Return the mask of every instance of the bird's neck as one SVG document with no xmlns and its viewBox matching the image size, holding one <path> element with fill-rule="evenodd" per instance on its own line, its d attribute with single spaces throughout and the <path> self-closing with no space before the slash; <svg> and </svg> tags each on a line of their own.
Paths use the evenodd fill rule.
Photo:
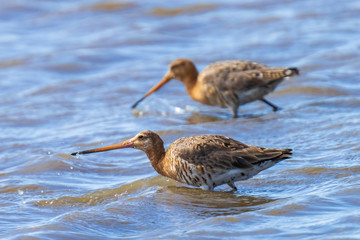
<svg viewBox="0 0 360 240">
<path fill-rule="evenodd" d="M 184 84 L 186 87 L 187 92 L 190 97 L 194 100 L 200 102 L 204 104 L 209 104 L 208 101 L 206 92 L 205 92 L 201 82 L 198 81 L 198 74 L 196 71 L 196 75 L 193 75 L 192 77 L 185 80 L 184 79 Z"/>
<path fill-rule="evenodd" d="M 159 174 L 166 176 L 163 169 L 162 163 L 164 159 L 165 155 L 165 151 L 164 146 L 162 146 L 156 149 L 152 149 L 151 151 L 147 151 L 146 154 L 149 159 L 152 166 Z"/>
<path fill-rule="evenodd" d="M 197 81 L 198 73 L 196 69 L 193 70 L 195 71 L 188 72 L 188 73 L 182 80 L 182 81 L 186 88 L 188 93 L 192 91 L 192 90 L 196 85 Z"/>
</svg>

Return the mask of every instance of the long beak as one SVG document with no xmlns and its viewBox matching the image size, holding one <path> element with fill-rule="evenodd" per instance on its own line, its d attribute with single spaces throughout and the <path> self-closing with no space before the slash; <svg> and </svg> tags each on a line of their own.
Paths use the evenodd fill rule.
<svg viewBox="0 0 360 240">
<path fill-rule="evenodd" d="M 125 148 L 130 148 L 134 147 L 134 144 L 131 139 L 126 141 L 125 141 L 121 143 L 111 145 L 103 147 L 87 150 L 82 151 L 78 152 L 71 153 L 71 155 L 84 154 L 94 153 L 97 152 L 101 152 L 118 149 Z"/>
<path fill-rule="evenodd" d="M 143 100 L 147 97 L 154 92 L 155 92 L 161 88 L 164 85 L 172 79 L 173 77 L 171 73 L 172 72 L 168 72 L 163 78 L 160 82 L 153 87 L 139 100 L 131 107 L 134 108 Z"/>
</svg>

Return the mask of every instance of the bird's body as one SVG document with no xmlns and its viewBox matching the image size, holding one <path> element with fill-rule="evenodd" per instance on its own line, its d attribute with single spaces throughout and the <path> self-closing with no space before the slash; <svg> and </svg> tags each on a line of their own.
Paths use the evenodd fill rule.
<svg viewBox="0 0 360 240">
<path fill-rule="evenodd" d="M 172 79 L 179 79 L 185 86 L 188 94 L 193 100 L 209 105 L 232 109 L 233 117 L 237 117 L 237 111 L 239 106 L 256 100 L 260 100 L 271 106 L 275 112 L 279 108 L 264 98 L 264 96 L 271 92 L 287 77 L 295 75 L 299 73 L 298 69 L 294 68 L 276 68 L 267 66 L 256 62 L 235 60 L 216 62 L 206 67 L 202 72 L 198 72 L 193 62 L 187 59 L 178 59 L 171 63 L 169 72 L 164 76 L 163 80 L 156 85 L 142 98 L 132 106 L 134 107 L 144 99 L 151 94 L 159 89 L 165 84 Z"/>
<path fill-rule="evenodd" d="M 122 143 L 96 149 L 73 153 L 72 155 L 106 151 L 121 148 L 130 147 L 139 149 L 145 152 L 149 159 L 154 169 L 160 174 L 186 184 L 196 186 L 206 190 L 213 190 L 216 186 L 227 184 L 235 190 L 234 182 L 241 180 L 245 180 L 252 177 L 261 171 L 270 167 L 278 162 L 291 156 L 291 149 L 269 149 L 245 144 L 233 139 L 219 135 L 201 135 L 181 138 L 172 143 L 166 151 L 162 140 L 156 133 L 149 131 L 142 131 L 133 138 Z"/>
</svg>

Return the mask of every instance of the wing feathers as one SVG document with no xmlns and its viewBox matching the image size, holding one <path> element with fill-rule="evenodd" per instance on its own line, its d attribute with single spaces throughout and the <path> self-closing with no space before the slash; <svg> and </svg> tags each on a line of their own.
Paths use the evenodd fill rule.
<svg viewBox="0 0 360 240">
<path fill-rule="evenodd" d="M 272 160 L 277 161 L 290 157 L 291 153 L 291 149 L 269 149 L 255 146 L 247 145 L 233 139 L 218 135 L 202 135 L 200 136 L 195 136 L 182 138 L 177 140 L 170 146 L 168 151 L 172 152 L 172 156 L 176 157 L 179 161 L 185 161 L 190 164 L 208 166 L 212 168 L 230 169 L 245 168 L 251 168 L 252 166 L 264 161 Z"/>
</svg>

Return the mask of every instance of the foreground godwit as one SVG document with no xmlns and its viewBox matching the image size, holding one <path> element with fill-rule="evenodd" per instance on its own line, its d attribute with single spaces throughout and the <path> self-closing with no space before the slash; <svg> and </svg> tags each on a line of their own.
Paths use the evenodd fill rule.
<svg viewBox="0 0 360 240">
<path fill-rule="evenodd" d="M 278 162 L 291 156 L 291 149 L 269 149 L 255 146 L 247 145 L 236 140 L 220 135 L 201 135 L 181 138 L 172 143 L 166 151 L 165 151 L 163 142 L 159 135 L 151 131 L 144 131 L 139 133 L 134 137 L 121 143 L 94 149 L 71 153 L 71 155 L 92 153 L 124 148 L 135 148 L 144 151 L 148 157 L 152 166 L 158 173 L 162 175 L 183 183 L 199 187 L 205 190 L 212 190 L 217 186 L 224 184 L 228 184 L 233 190 L 237 189 L 233 182 L 249 179 L 261 171 L 270 167 Z"/>
<path fill-rule="evenodd" d="M 271 92 L 287 77 L 299 74 L 298 68 L 284 68 L 270 67 L 256 62 L 248 61 L 233 60 L 229 61 L 217 62 L 208 66 L 199 74 L 193 62 L 187 59 L 177 59 L 170 64 L 170 69 L 159 83 L 151 89 L 139 100 L 131 107 L 134 108 L 143 100 L 148 96 L 159 89 L 173 78 L 181 81 L 185 85 L 187 92 L 193 100 L 198 101 L 204 104 L 213 106 L 226 107 L 231 109 L 234 118 L 237 117 L 237 111 L 239 106 L 256 100 L 260 100 L 272 107 L 274 111 L 280 109 L 263 97 Z"/>
</svg>

